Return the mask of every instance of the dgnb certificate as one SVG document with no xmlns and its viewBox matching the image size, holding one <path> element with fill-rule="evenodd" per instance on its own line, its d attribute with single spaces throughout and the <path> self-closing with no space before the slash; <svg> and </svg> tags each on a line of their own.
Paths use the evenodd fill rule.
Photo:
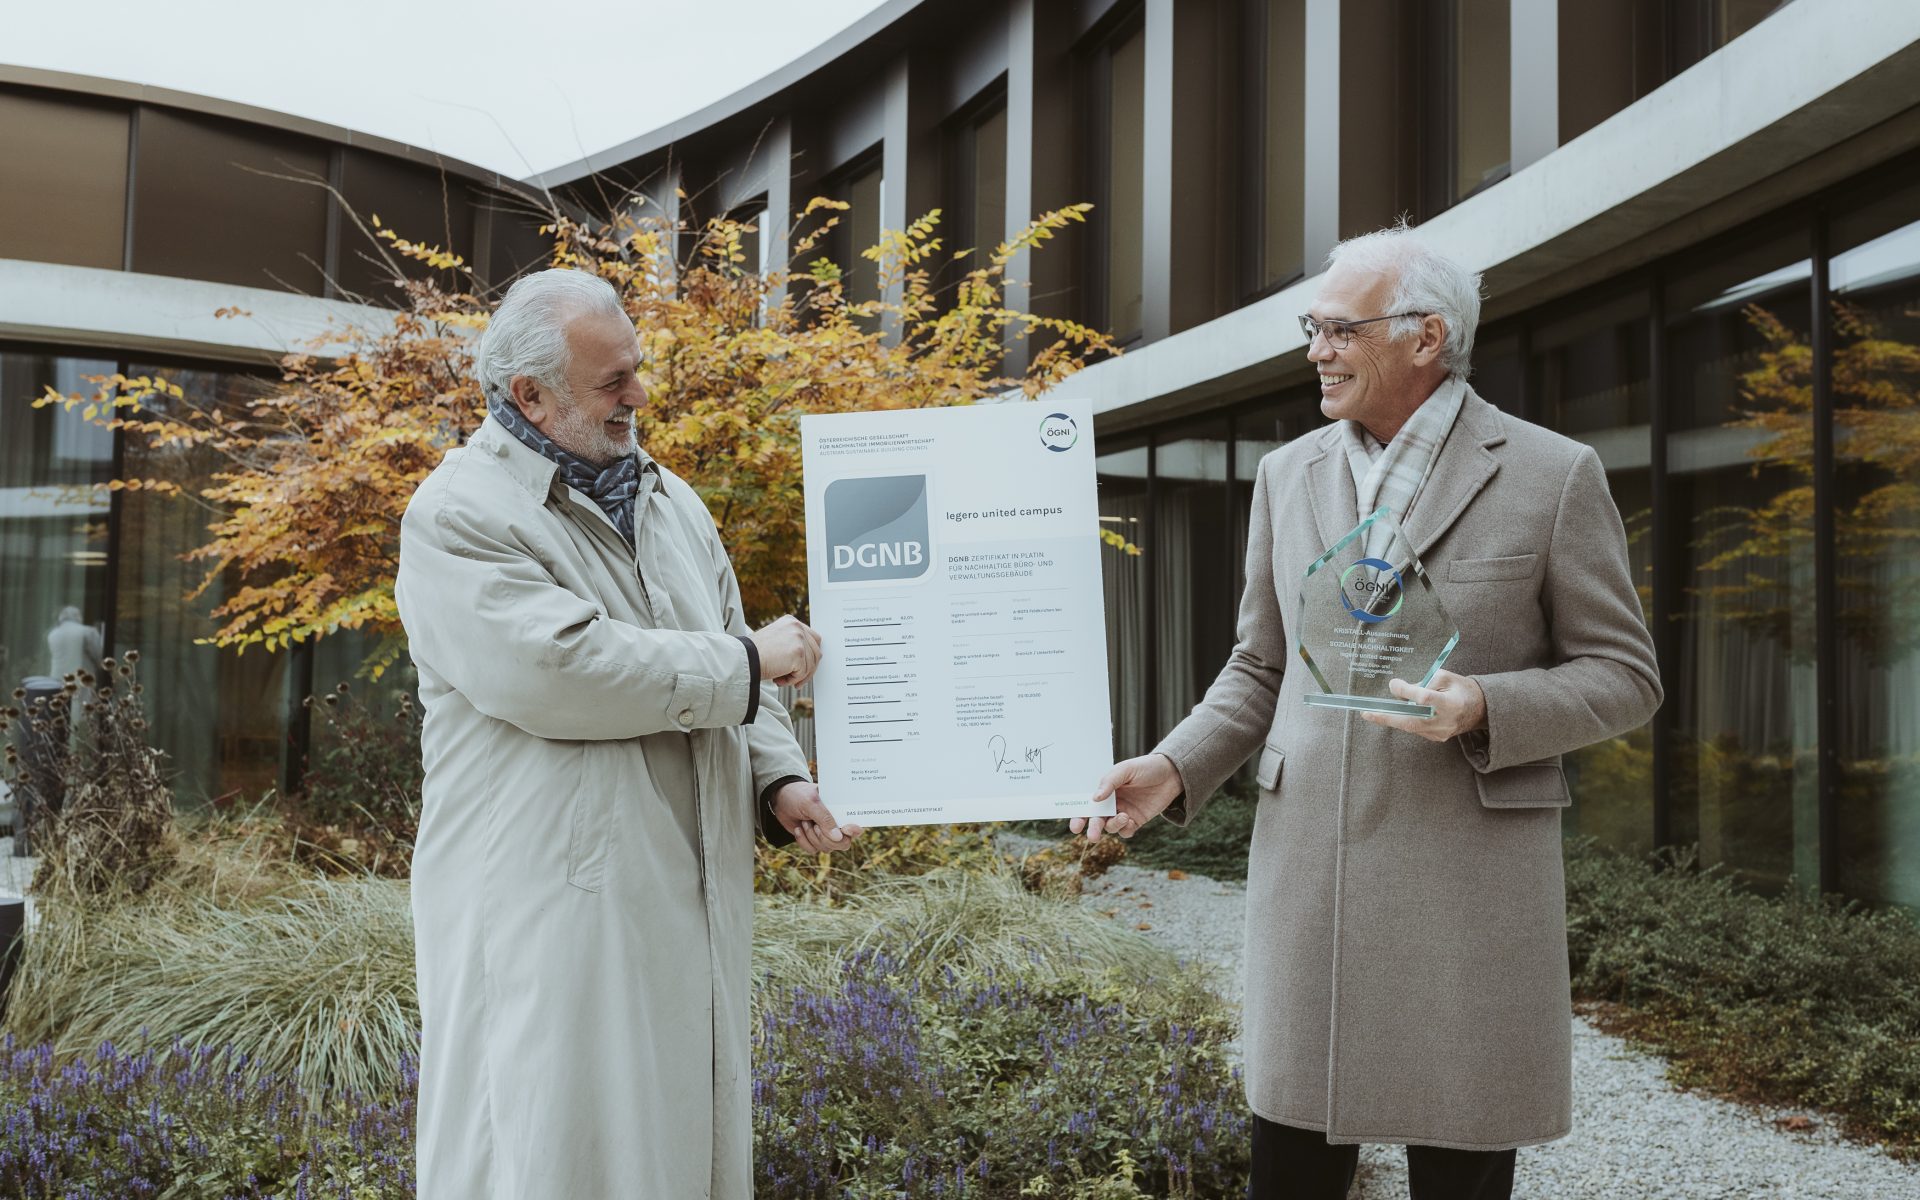
<svg viewBox="0 0 1920 1200">
<path fill-rule="evenodd" d="M 837 821 L 867 826 L 1108 815 L 1114 804 L 1091 805 L 1092 789 L 1113 761 L 1090 402 L 1048 401 L 802 417 L 811 624 L 823 638 L 825 656 L 814 678 L 817 763 L 822 799 Z"/>
</svg>

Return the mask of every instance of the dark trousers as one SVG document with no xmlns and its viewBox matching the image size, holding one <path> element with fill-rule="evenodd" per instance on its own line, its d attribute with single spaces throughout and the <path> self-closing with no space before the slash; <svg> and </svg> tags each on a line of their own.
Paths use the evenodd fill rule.
<svg viewBox="0 0 1920 1200">
<path fill-rule="evenodd" d="M 1249 1200 L 1345 1200 L 1357 1168 L 1358 1145 L 1331 1145 L 1320 1132 L 1270 1122 L 1255 1115 Z M 1511 1200 L 1516 1157 L 1515 1150 L 1474 1151 L 1418 1146 L 1406 1146 L 1410 1200 Z"/>
</svg>

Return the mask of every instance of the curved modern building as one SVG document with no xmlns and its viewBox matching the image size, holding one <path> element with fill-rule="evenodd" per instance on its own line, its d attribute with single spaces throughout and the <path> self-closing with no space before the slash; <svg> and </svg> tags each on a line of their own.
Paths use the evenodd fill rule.
<svg viewBox="0 0 1920 1200">
<path fill-rule="evenodd" d="M 27 672 L 60 605 L 84 602 L 118 648 L 137 645 L 174 674 L 164 694 L 205 710 L 163 728 L 208 792 L 271 777 L 287 736 L 284 664 L 189 646 L 198 616 L 175 600 L 198 519 L 122 498 L 111 511 L 48 509 L 42 489 L 101 477 L 132 452 L 24 399 L 106 365 L 163 367 L 212 390 L 257 370 L 263 354 L 340 309 L 331 291 L 377 292 L 355 269 L 341 205 L 284 177 L 324 175 L 351 205 L 440 225 L 494 279 L 526 262 L 526 229 L 503 216 L 539 190 L 586 208 L 623 194 L 671 217 L 759 216 L 761 262 L 784 259 L 791 215 L 815 194 L 850 202 L 837 258 L 936 207 L 950 246 L 992 245 L 1044 209 L 1090 200 L 1092 220 L 1016 266 L 1015 302 L 1111 329 L 1128 347 L 1066 385 L 1096 402 L 1103 517 L 1147 550 L 1107 564 L 1116 753 L 1146 748 L 1194 704 L 1230 651 L 1253 464 L 1322 420 L 1298 322 L 1333 243 L 1404 216 L 1487 278 L 1473 383 L 1489 401 L 1596 447 L 1626 522 L 1669 697 L 1649 727 L 1575 756 L 1569 829 L 1629 849 L 1688 843 L 1764 887 L 1803 886 L 1920 907 L 1920 549 L 1920 5 L 1888 0 L 898 0 L 722 103 L 534 180 L 501 180 L 391 144 L 224 104 L 15 71 L 0 73 L 0 337 L 1 641 L 11 676 Z M 237 325 L 208 315 L 236 303 L 256 316 Z"/>
</svg>

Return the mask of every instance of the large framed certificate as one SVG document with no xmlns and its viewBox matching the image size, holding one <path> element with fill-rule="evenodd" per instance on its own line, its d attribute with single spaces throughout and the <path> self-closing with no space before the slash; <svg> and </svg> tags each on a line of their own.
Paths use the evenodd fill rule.
<svg viewBox="0 0 1920 1200">
<path fill-rule="evenodd" d="M 872 826 L 1112 814 L 1112 800 L 1095 807 L 1088 798 L 1113 759 L 1090 403 L 1058 400 L 802 417 L 811 624 L 823 638 L 825 656 L 814 678 L 816 753 L 822 800 L 837 821 Z"/>
</svg>

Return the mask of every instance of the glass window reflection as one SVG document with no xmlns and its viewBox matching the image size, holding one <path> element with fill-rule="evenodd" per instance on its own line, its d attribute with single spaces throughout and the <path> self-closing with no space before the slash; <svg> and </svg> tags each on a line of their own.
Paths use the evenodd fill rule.
<svg viewBox="0 0 1920 1200">
<path fill-rule="evenodd" d="M 1668 681 L 1667 713 L 1673 732 L 1673 831 L 1679 842 L 1698 841 L 1704 863 L 1726 863 L 1762 887 L 1817 877 L 1818 820 L 1809 329 L 1811 268 L 1804 235 L 1793 235 L 1731 251 L 1711 266 L 1676 280 L 1666 294 L 1671 431 L 1667 447 L 1677 593 L 1677 677 Z"/>
<path fill-rule="evenodd" d="M 0 353 L 0 681 L 8 694 L 27 676 L 51 674 L 54 666 L 47 638 L 69 606 L 79 610 L 79 622 L 104 633 L 107 620 L 109 503 L 93 486 L 112 478 L 112 435 L 78 410 L 56 405 L 35 408 L 32 401 L 50 388 L 61 393 L 91 392 L 87 377 L 113 374 L 115 362 L 5 350 Z"/>
<path fill-rule="evenodd" d="M 1152 527 L 1156 549 L 1148 555 L 1155 586 L 1155 620 L 1158 632 L 1157 733 L 1163 735 L 1188 714 L 1223 667 L 1232 651 L 1234 619 L 1238 596 L 1232 566 L 1235 542 L 1228 478 L 1228 430 L 1225 420 L 1182 427 L 1156 440 L 1154 452 L 1154 503 Z"/>
<path fill-rule="evenodd" d="M 168 497 L 145 491 L 124 492 L 120 519 L 115 649 L 139 649 L 151 701 L 149 715 L 155 745 L 165 751 L 174 770 L 176 798 L 185 805 L 235 792 L 254 797 L 277 784 L 284 736 L 286 654 L 237 653 L 196 642 L 212 632 L 211 610 L 231 593 L 236 580 L 220 578 L 196 598 L 188 598 L 204 577 L 204 565 L 180 557 L 206 540 L 207 510 L 190 497 L 209 482 L 220 461 L 205 447 L 151 446 L 135 436 L 127 440 L 125 459 L 128 476 L 169 480 L 183 487 L 189 497 Z M 155 405 L 187 403 L 205 408 L 236 408 L 261 385 L 254 377 L 237 373 L 135 364 L 131 374 L 161 376 L 185 390 L 185 400 L 156 398 Z"/>
<path fill-rule="evenodd" d="M 1829 270 L 1833 335 L 1832 383 L 1835 414 L 1835 532 L 1837 661 L 1832 665 L 1839 731 L 1837 788 L 1838 888 L 1853 896 L 1920 907 L 1920 601 L 1920 408 L 1920 189 L 1908 189 L 1836 221 Z"/>
</svg>

